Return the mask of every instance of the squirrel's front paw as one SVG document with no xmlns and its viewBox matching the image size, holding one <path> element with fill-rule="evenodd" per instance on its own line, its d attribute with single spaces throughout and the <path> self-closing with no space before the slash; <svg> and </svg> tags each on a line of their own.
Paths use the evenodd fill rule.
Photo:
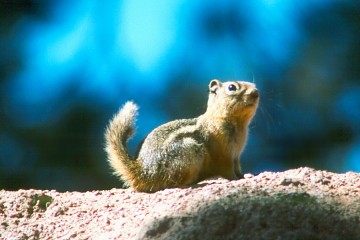
<svg viewBox="0 0 360 240">
<path fill-rule="evenodd" d="M 240 173 L 236 173 L 237 179 L 244 179 L 244 174 Z"/>
</svg>

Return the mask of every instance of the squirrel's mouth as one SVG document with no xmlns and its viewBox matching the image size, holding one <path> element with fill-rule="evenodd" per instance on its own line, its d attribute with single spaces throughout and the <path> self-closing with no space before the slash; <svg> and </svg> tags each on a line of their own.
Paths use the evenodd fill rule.
<svg viewBox="0 0 360 240">
<path fill-rule="evenodd" d="M 247 106 L 251 107 L 257 105 L 259 100 L 259 93 L 257 89 L 255 88 L 251 90 L 248 94 L 244 95 L 244 105 Z"/>
<path fill-rule="evenodd" d="M 255 100 L 259 98 L 259 91 L 255 88 L 253 89 L 247 94 L 246 94 L 250 99 L 254 99 Z"/>
</svg>

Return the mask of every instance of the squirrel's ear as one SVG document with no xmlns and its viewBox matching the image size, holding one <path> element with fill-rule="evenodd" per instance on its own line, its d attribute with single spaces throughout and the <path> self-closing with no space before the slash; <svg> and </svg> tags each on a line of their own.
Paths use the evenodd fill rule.
<svg viewBox="0 0 360 240">
<path fill-rule="evenodd" d="M 210 83 L 209 84 L 209 92 L 212 93 L 216 93 L 217 90 L 222 84 L 219 80 L 215 79 L 213 81 L 212 79 Z"/>
</svg>

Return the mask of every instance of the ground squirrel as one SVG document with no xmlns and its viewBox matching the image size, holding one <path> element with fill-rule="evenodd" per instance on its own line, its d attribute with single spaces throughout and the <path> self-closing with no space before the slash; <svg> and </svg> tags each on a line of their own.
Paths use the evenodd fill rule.
<svg viewBox="0 0 360 240">
<path fill-rule="evenodd" d="M 220 176 L 232 180 L 242 178 L 240 163 L 240 155 L 244 147 L 247 138 L 248 126 L 256 111 L 259 100 L 259 95 L 258 91 L 253 83 L 238 81 L 221 82 L 217 80 L 212 80 L 209 85 L 209 95 L 206 113 L 196 118 L 171 121 L 154 129 L 143 141 L 135 158 L 131 157 L 126 148 L 126 142 L 134 133 L 134 125 L 137 114 L 138 106 L 129 100 L 110 121 L 105 133 L 106 143 L 106 151 L 108 155 L 108 161 L 115 172 L 125 183 L 137 191 L 152 192 L 167 188 L 184 187 L 212 177 Z"/>
</svg>

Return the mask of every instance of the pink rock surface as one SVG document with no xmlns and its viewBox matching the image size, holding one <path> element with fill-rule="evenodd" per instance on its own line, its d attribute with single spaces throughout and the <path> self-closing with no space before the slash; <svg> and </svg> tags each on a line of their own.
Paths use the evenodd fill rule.
<svg viewBox="0 0 360 240">
<path fill-rule="evenodd" d="M 351 172 L 338 174 L 306 168 L 300 168 L 281 172 L 264 172 L 256 176 L 247 174 L 244 179 L 233 181 L 221 179 L 209 180 L 185 189 L 168 189 L 151 194 L 134 192 L 128 189 L 114 189 L 103 191 L 81 192 L 66 192 L 62 193 L 52 190 L 36 190 L 0 191 L 0 239 L 360 239 L 360 174 Z"/>
</svg>

